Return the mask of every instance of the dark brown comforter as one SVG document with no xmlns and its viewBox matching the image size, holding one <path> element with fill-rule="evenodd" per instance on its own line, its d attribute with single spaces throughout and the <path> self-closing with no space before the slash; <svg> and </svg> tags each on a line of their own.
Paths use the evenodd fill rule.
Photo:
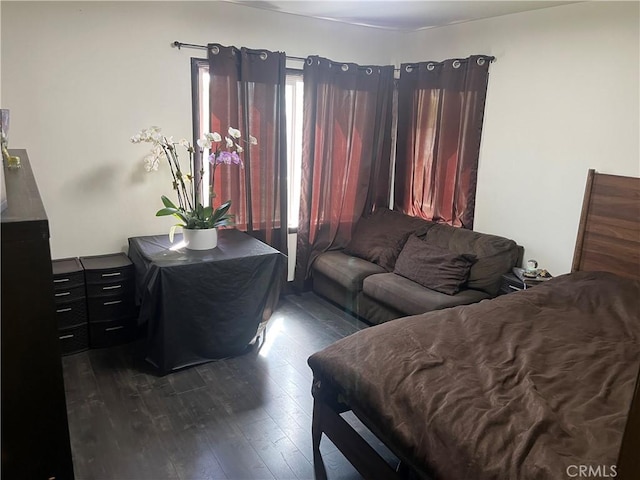
<svg viewBox="0 0 640 480">
<path fill-rule="evenodd" d="M 559 277 L 529 290 L 476 304 L 400 319 L 361 331 L 336 343 L 308 358 L 315 377 L 337 386 L 347 403 L 374 423 L 393 448 L 440 479 L 568 479 L 567 468 L 572 465 L 615 466 L 640 360 L 640 284 L 604 273 L 580 272 Z M 572 466 L 568 473 L 578 473 Z"/>
</svg>

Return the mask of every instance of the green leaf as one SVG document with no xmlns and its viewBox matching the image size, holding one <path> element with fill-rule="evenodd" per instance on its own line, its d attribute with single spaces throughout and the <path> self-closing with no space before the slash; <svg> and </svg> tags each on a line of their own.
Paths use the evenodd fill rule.
<svg viewBox="0 0 640 480">
<path fill-rule="evenodd" d="M 170 228 L 169 235 L 170 242 L 173 243 L 175 232 L 176 228 L 182 225 L 178 224 L 175 224 Z"/>
<path fill-rule="evenodd" d="M 230 217 L 225 217 L 216 221 L 213 227 L 220 227 L 233 225 L 233 222 Z"/>
<path fill-rule="evenodd" d="M 165 207 L 177 209 L 177 206 L 167 197 L 163 195 L 161 197 L 162 201 L 165 206 Z"/>
<path fill-rule="evenodd" d="M 177 213 L 178 211 L 179 210 L 175 208 L 171 208 L 167 207 L 168 208 L 164 208 L 156 212 L 156 216 L 164 216 L 173 215 Z"/>
<path fill-rule="evenodd" d="M 231 201 L 228 201 L 223 204 L 213 213 L 212 218 L 213 221 L 216 222 L 222 218 L 226 215 L 231 205 Z"/>
<path fill-rule="evenodd" d="M 167 207 L 156 212 L 156 216 L 167 216 L 172 215 L 179 219 L 180 220 L 186 225 L 188 222 L 187 217 L 186 217 L 184 212 L 180 209 L 172 208 Z"/>
</svg>

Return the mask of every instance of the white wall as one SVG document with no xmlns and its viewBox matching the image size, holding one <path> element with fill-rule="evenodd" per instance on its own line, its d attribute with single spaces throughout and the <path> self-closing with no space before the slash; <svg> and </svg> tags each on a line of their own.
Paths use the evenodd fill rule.
<svg viewBox="0 0 640 480">
<path fill-rule="evenodd" d="M 205 51 L 170 48 L 172 41 L 200 44 L 210 42 L 283 51 L 292 56 L 322 55 L 337 60 L 364 63 L 392 63 L 394 33 L 276 13 L 220 2 L 2 2 L 2 90 L 3 108 L 11 108 L 11 147 L 28 149 L 50 222 L 52 256 L 56 258 L 124 251 L 129 236 L 166 233 L 173 220 L 153 216 L 160 205 L 160 194 L 170 194 L 170 182 L 167 170 L 150 175 L 143 171 L 142 160 L 149 146 L 129 144 L 129 138 L 142 128 L 157 124 L 168 134 L 178 138 L 191 136 L 190 58 L 207 56 Z"/>
<path fill-rule="evenodd" d="M 640 116 L 639 81 L 639 4 L 635 2 L 587 2 L 511 15 L 408 34 L 402 41 L 404 47 L 400 61 L 437 60 L 466 56 L 478 53 L 494 55 L 498 60 L 491 65 L 479 166 L 475 230 L 511 237 L 526 248 L 525 258 L 535 258 L 554 275 L 570 271 L 587 171 L 590 167 L 604 173 L 640 176 L 639 122 Z"/>
<path fill-rule="evenodd" d="M 128 236 L 164 233 L 172 221 L 153 217 L 161 194 L 167 193 L 169 184 L 166 172 L 148 176 L 140 166 L 146 147 L 128 143 L 130 135 L 154 123 L 176 138 L 191 136 L 189 58 L 205 52 L 169 48 L 173 40 L 194 43 L 218 42 L 222 44 L 282 50 L 293 56 L 320 54 L 336 60 L 376 63 L 446 59 L 480 53 L 496 55 L 497 60 L 491 67 L 478 180 L 476 230 L 505 235 L 526 246 L 526 258 L 535 258 L 555 275 L 569 271 L 587 170 L 639 176 L 639 3 L 591 2 L 568 5 L 406 34 L 309 19 L 217 2 L 41 2 L 1 2 L 2 107 L 11 109 L 11 146 L 28 149 L 51 222 L 53 257 L 62 257 L 123 251 Z"/>
</svg>

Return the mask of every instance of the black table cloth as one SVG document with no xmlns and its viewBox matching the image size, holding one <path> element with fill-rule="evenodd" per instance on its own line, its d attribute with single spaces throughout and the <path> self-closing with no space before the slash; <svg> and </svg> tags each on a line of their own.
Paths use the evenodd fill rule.
<svg viewBox="0 0 640 480">
<path fill-rule="evenodd" d="M 147 323 L 147 360 L 163 374 L 180 368 L 242 353 L 268 319 L 277 303 L 283 278 L 286 257 L 278 251 L 241 231 L 228 229 L 218 231 L 218 247 L 212 250 L 196 251 L 184 248 L 181 235 L 176 235 L 173 245 L 167 235 L 137 237 L 129 238 L 129 255 L 136 268 L 136 294 L 140 307 L 139 324 Z"/>
</svg>

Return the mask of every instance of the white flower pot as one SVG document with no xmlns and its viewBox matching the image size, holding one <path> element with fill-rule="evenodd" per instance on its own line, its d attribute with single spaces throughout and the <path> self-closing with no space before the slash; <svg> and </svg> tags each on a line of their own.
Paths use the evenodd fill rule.
<svg viewBox="0 0 640 480">
<path fill-rule="evenodd" d="M 216 248 L 218 236 L 217 235 L 217 228 L 211 228 L 209 229 L 183 229 L 183 238 L 186 244 L 186 249 L 197 250 L 207 250 Z"/>
</svg>

